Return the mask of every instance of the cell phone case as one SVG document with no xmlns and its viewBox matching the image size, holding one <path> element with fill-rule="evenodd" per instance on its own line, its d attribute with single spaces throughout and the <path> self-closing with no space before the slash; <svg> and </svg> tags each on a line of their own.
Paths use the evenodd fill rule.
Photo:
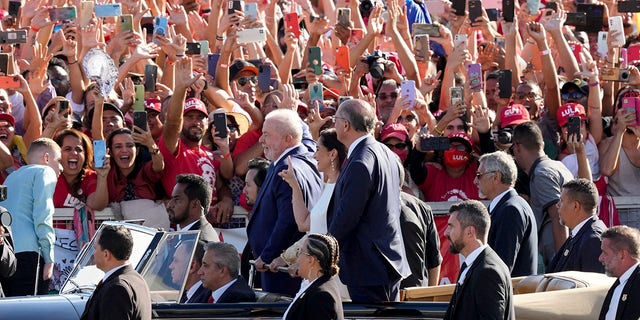
<svg viewBox="0 0 640 320">
<path fill-rule="evenodd" d="M 110 4 L 96 5 L 94 6 L 94 10 L 95 16 L 99 18 L 110 17 L 121 16 L 122 14 L 122 9 L 121 4 L 117 3 L 115 4 Z"/>
<path fill-rule="evenodd" d="M 314 83 L 309 86 L 309 92 L 310 100 L 313 101 L 319 101 L 322 105 L 323 99 L 323 89 L 322 84 L 318 83 Z"/>
<path fill-rule="evenodd" d="M 464 92 L 462 87 L 451 87 L 450 90 L 450 98 L 451 106 L 454 106 L 463 101 L 464 97 Z"/>
<path fill-rule="evenodd" d="M 49 9 L 49 14 L 51 22 L 52 21 L 60 21 L 75 20 L 77 15 L 75 6 L 70 6 L 72 7 L 67 7 L 53 8 Z"/>
<path fill-rule="evenodd" d="M 247 18 L 251 20 L 257 20 L 258 18 L 258 8 L 257 3 L 246 3 L 244 6 L 245 19 L 246 18 Z"/>
<path fill-rule="evenodd" d="M 416 57 L 419 57 L 425 60 L 429 59 L 429 48 L 430 50 L 429 43 L 429 36 L 425 34 L 421 35 L 418 35 L 414 37 L 414 46 Z"/>
<path fill-rule="evenodd" d="M 412 109 L 414 104 L 416 100 L 415 89 L 415 81 L 413 80 L 403 80 L 401 83 L 401 93 L 403 97 L 409 97 L 409 99 L 414 103 L 412 103 L 410 108 Z"/>
<path fill-rule="evenodd" d="M 501 98 L 510 98 L 512 94 L 512 74 L 511 70 L 500 70 L 498 82 L 499 86 L 500 93 L 499 96 Z"/>
<path fill-rule="evenodd" d="M 609 29 L 618 31 L 622 34 L 611 41 L 617 46 L 623 46 L 625 43 L 624 30 L 622 18 L 621 16 L 614 16 L 609 18 Z"/>
<path fill-rule="evenodd" d="M 465 15 L 466 7 L 466 1 L 464 0 L 452 0 L 452 8 L 454 9 L 455 15 L 459 16 L 463 16 Z"/>
<path fill-rule="evenodd" d="M 10 31 L 6 31 L 0 32 L 0 43 L 3 44 L 27 43 L 27 31 L 25 30 L 14 30 Z"/>
<path fill-rule="evenodd" d="M 215 78 L 218 61 L 220 57 L 220 53 L 214 53 L 208 55 L 208 74 L 213 78 Z"/>
<path fill-rule="evenodd" d="M 156 88 L 157 78 L 157 66 L 155 65 L 146 65 L 145 67 L 144 84 L 144 91 L 149 92 L 155 92 Z"/>
<path fill-rule="evenodd" d="M 299 24 L 298 15 L 297 13 L 293 12 L 285 15 L 285 21 L 286 31 L 289 32 L 293 32 L 293 33 L 296 37 L 300 37 L 301 32 Z"/>
<path fill-rule="evenodd" d="M 168 22 L 168 18 L 164 17 L 155 17 L 154 22 L 154 34 L 165 36 L 166 36 L 167 32 Z"/>
<path fill-rule="evenodd" d="M 608 50 L 608 46 L 607 42 L 608 32 L 606 31 L 600 31 L 598 34 L 597 48 L 597 52 L 600 56 L 601 57 L 606 57 Z"/>
<path fill-rule="evenodd" d="M 468 66 L 468 70 L 469 86 L 471 91 L 474 92 L 478 92 L 482 90 L 482 74 L 481 65 L 476 63 L 477 64 L 469 64 Z"/>
<path fill-rule="evenodd" d="M 6 76 L 8 73 L 8 69 L 10 58 L 9 60 L 10 53 L 0 53 L 0 75 L 2 75 Z"/>
<path fill-rule="evenodd" d="M 514 0 L 503 0 L 502 3 L 502 15 L 505 21 L 508 22 L 513 22 L 514 20 L 514 10 L 515 6 L 514 4 Z"/>
<path fill-rule="evenodd" d="M 568 135 L 574 134 L 578 135 L 577 136 L 578 141 L 580 141 L 580 129 L 581 121 L 580 117 L 572 116 L 573 117 L 569 117 L 567 124 L 567 131 Z"/>
<path fill-rule="evenodd" d="M 322 63 L 321 48 L 319 47 L 310 47 L 308 53 L 309 67 L 314 69 L 314 74 L 319 75 L 323 74 L 322 73 Z"/>
<path fill-rule="evenodd" d="M 122 32 L 133 31 L 133 16 L 130 14 L 125 14 L 120 17 L 120 31 Z"/>
<path fill-rule="evenodd" d="M 135 97 L 133 107 L 134 110 L 144 111 L 144 103 L 145 99 L 144 98 L 145 94 L 145 90 L 144 85 L 135 85 Z"/>
<path fill-rule="evenodd" d="M 270 88 L 271 81 L 271 66 L 267 65 L 263 65 L 259 67 L 258 80 L 258 86 L 261 90 L 263 92 L 269 92 Z"/>
<path fill-rule="evenodd" d="M 105 140 L 93 140 L 94 161 L 94 165 L 96 168 L 100 168 L 104 167 L 104 160 L 106 153 L 106 145 Z"/>
<path fill-rule="evenodd" d="M 238 0 L 232 0 L 228 1 L 228 14 L 232 14 L 236 11 L 243 11 L 243 2 Z"/>
<path fill-rule="evenodd" d="M 350 70 L 351 66 L 350 65 L 350 60 L 349 51 L 348 47 L 344 46 L 340 46 L 336 48 L 336 65 L 344 70 Z"/>
<path fill-rule="evenodd" d="M 0 76 L 0 88 L 5 89 L 16 89 L 20 88 L 20 81 L 18 77 L 16 76 Z"/>
<path fill-rule="evenodd" d="M 147 112 L 143 110 L 134 110 L 133 115 L 134 125 L 140 128 L 145 131 L 147 131 Z"/>
<path fill-rule="evenodd" d="M 214 116 L 214 125 L 215 131 L 219 132 L 218 133 L 217 136 L 222 138 L 226 138 L 227 136 L 227 126 L 226 113 L 215 113 Z"/>
<path fill-rule="evenodd" d="M 474 21 L 475 23 L 477 18 L 482 17 L 482 2 L 478 0 L 470 0 L 468 3 L 469 15 L 469 20 L 473 23 Z"/>
<path fill-rule="evenodd" d="M 350 8 L 338 8 L 337 13 L 337 19 L 339 24 L 350 27 L 351 25 L 351 12 Z"/>
<path fill-rule="evenodd" d="M 199 55 L 200 53 L 201 44 L 197 42 L 187 42 L 186 45 L 186 49 L 185 54 L 188 55 Z"/>
<path fill-rule="evenodd" d="M 208 40 L 201 40 L 197 42 L 200 44 L 200 51 L 199 53 L 201 58 L 204 59 L 208 56 L 209 52 L 209 44 Z"/>
<path fill-rule="evenodd" d="M 249 43 L 262 42 L 266 41 L 266 32 L 264 28 L 255 28 L 253 29 L 245 29 L 237 32 L 237 42 L 241 44 L 245 43 Z"/>
</svg>

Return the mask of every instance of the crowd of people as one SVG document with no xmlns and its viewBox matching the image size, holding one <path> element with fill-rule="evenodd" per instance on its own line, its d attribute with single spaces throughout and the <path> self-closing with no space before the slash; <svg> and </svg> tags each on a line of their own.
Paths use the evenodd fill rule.
<svg viewBox="0 0 640 320">
<path fill-rule="evenodd" d="M 311 313 L 340 318 L 340 300 L 359 302 L 398 301 L 401 287 L 438 285 L 440 276 L 440 237 L 428 202 L 452 202 L 446 236 L 452 253 L 461 253 L 461 272 L 447 318 L 466 318 L 465 301 L 475 301 L 485 312 L 498 296 L 472 297 L 463 284 L 472 281 L 502 297 L 511 295 L 510 277 L 571 270 L 605 272 L 619 277 L 638 264 L 636 229 L 607 229 L 618 221 L 612 196 L 640 196 L 640 46 L 637 15 L 621 9 L 618 1 L 519 1 L 498 7 L 490 1 L 398 0 L 193 1 L 122 0 L 119 13 L 93 12 L 94 3 L 26 0 L 16 12 L 10 1 L 0 3 L 3 33 L 27 32 L 24 39 L 1 44 L 0 67 L 0 181 L 8 187 L 8 198 L 0 204 L 13 214 L 12 243 L 3 241 L 5 230 L 0 226 L 0 253 L 9 245 L 16 254 L 1 287 L 6 295 L 46 294 L 53 271 L 55 229 L 71 229 L 79 246 L 89 241 L 95 231 L 94 209 L 116 208 L 121 218 L 128 219 L 130 213 L 160 226 L 180 230 L 203 230 L 195 265 L 188 266 L 191 288 L 183 301 L 225 300 L 218 284 L 245 282 L 248 260 L 254 260 L 262 290 L 295 297 L 285 318 L 302 318 Z M 227 227 L 241 206 L 247 212 L 247 243 L 238 266 L 228 255 L 213 227 Z M 623 249 L 635 263 L 623 270 L 610 260 Z M 73 223 L 54 220 L 55 207 L 74 209 Z M 510 297 L 497 307 L 507 319 L 513 316 Z M 61 7 L 75 7 L 77 15 L 61 18 L 54 12 Z M 623 304 L 613 300 L 618 309 L 602 309 L 611 320 Z M 224 264 L 227 270 L 223 281 L 214 273 Z M 311 298 L 328 302 L 322 306 L 308 303 Z M 288 265 L 292 275 L 276 271 Z M 108 61 L 114 62 L 115 72 L 108 73 Z M 588 24 L 574 18 L 583 13 Z M 488 207 L 474 200 L 489 200 Z"/>
</svg>

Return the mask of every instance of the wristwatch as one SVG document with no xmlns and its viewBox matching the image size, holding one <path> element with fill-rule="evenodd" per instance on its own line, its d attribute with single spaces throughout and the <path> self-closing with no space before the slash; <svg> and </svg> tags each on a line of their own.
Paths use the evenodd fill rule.
<svg viewBox="0 0 640 320">
<path fill-rule="evenodd" d="M 154 155 L 158 155 L 160 152 L 159 148 L 157 146 L 153 146 L 150 151 L 150 153 Z"/>
</svg>

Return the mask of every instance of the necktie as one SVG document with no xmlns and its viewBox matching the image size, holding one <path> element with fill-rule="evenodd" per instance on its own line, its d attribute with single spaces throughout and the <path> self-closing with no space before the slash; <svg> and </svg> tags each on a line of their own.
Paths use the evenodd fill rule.
<svg viewBox="0 0 640 320">
<path fill-rule="evenodd" d="M 215 303 L 215 301 L 212 295 L 208 298 L 207 304 L 208 303 Z"/>
<path fill-rule="evenodd" d="M 465 263 L 464 261 L 460 268 L 460 270 L 458 276 L 458 283 L 460 280 L 460 278 L 462 274 L 467 267 L 466 261 Z"/>
<path fill-rule="evenodd" d="M 457 282 L 456 281 L 456 286 L 452 295 L 451 298 L 448 308 L 445 315 L 445 319 L 451 319 L 453 316 L 458 300 L 458 294 L 459 288 L 462 286 Z M 463 272 L 467 267 L 466 261 L 465 263 L 464 261 L 460 268 L 460 271 L 458 275 L 458 282 Z"/>
</svg>

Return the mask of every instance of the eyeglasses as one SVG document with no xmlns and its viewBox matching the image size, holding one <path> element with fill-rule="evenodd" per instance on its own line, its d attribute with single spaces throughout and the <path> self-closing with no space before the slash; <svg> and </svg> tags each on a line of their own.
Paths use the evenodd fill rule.
<svg viewBox="0 0 640 320">
<path fill-rule="evenodd" d="M 388 95 L 385 93 L 378 94 L 378 98 L 382 100 L 387 100 L 388 98 L 395 99 L 398 97 L 398 93 L 396 92 L 394 92 Z"/>
<path fill-rule="evenodd" d="M 516 142 L 512 142 L 511 146 L 509 147 L 508 152 L 510 155 L 514 155 L 514 148 L 517 143 Z"/>
<path fill-rule="evenodd" d="M 465 145 L 461 144 L 456 144 L 458 145 L 451 145 L 450 149 L 455 149 L 459 151 L 467 151 L 467 149 Z"/>
<path fill-rule="evenodd" d="M 476 173 L 476 177 L 479 179 L 481 179 L 484 175 L 492 173 L 495 173 L 495 171 L 488 171 L 484 172 L 478 172 Z"/>
<path fill-rule="evenodd" d="M 563 93 L 561 94 L 561 98 L 564 100 L 577 100 L 581 99 L 585 96 L 582 92 L 578 91 L 572 91 L 574 92 Z"/>
<path fill-rule="evenodd" d="M 397 122 L 399 123 L 403 121 L 410 122 L 414 121 L 417 118 L 412 114 L 411 114 L 404 116 L 400 116 L 397 118 Z"/>
<path fill-rule="evenodd" d="M 407 147 L 407 144 L 402 142 L 394 144 L 386 143 L 385 144 L 388 148 L 392 149 L 394 148 L 403 150 L 404 149 Z"/>
<path fill-rule="evenodd" d="M 245 76 L 238 78 L 237 81 L 240 86 L 246 86 L 249 81 L 254 85 L 256 85 L 258 81 L 257 76 L 252 76 L 250 77 Z"/>
</svg>

